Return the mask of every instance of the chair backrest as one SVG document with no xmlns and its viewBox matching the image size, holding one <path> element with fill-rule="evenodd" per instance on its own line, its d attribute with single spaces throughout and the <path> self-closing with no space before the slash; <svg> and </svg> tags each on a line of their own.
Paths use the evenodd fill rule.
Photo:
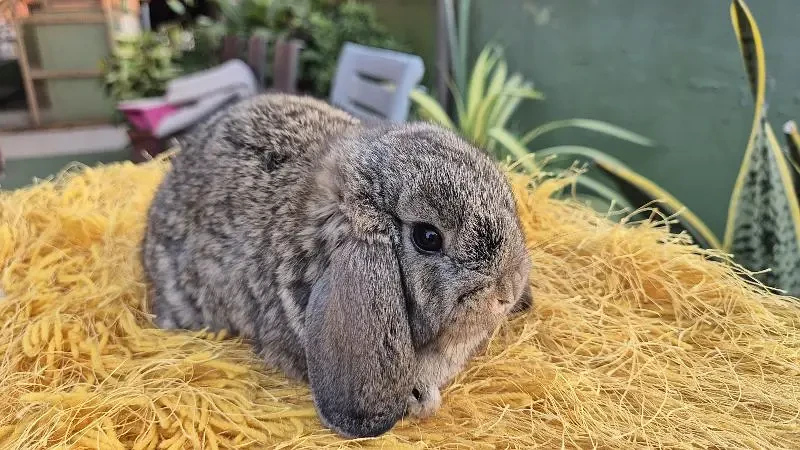
<svg viewBox="0 0 800 450">
<path fill-rule="evenodd" d="M 280 92 L 291 93 L 296 93 L 297 89 L 300 60 L 300 54 L 304 46 L 303 41 L 292 39 L 294 40 L 278 40 L 275 44 L 273 66 L 273 80 L 272 89 Z"/>
<path fill-rule="evenodd" d="M 220 58 L 223 63 L 233 59 L 240 59 L 245 46 L 243 39 L 236 35 L 225 35 L 222 40 L 220 51 Z"/>
<path fill-rule="evenodd" d="M 246 39 L 233 35 L 224 36 L 220 52 L 222 63 L 235 59 L 244 61 L 250 68 L 255 76 L 259 90 L 265 90 L 264 82 L 268 67 L 268 42 L 264 36 L 255 34 Z M 302 41 L 296 40 L 285 40 L 281 39 L 274 42 L 273 75 L 273 85 L 269 87 L 269 90 L 291 93 L 296 91 L 298 81 L 299 61 L 300 53 L 303 47 Z"/>
<path fill-rule="evenodd" d="M 246 62 L 251 69 L 252 69 L 257 81 L 259 89 L 263 89 L 267 68 L 267 46 L 268 46 L 266 38 L 257 34 L 252 34 L 247 41 L 247 55 Z"/>
<path fill-rule="evenodd" d="M 410 93 L 421 80 L 424 73 L 424 63 L 419 56 L 389 50 L 374 48 L 348 42 L 342 48 L 332 83 L 330 103 L 362 119 L 369 120 L 386 120 L 394 122 L 404 122 L 407 118 L 410 106 Z"/>
</svg>

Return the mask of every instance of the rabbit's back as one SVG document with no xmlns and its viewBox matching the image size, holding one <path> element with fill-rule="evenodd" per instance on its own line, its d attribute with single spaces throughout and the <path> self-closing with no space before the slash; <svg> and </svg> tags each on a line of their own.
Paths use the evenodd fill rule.
<svg viewBox="0 0 800 450">
<path fill-rule="evenodd" d="M 238 104 L 218 114 L 185 138 L 169 172 L 156 194 L 150 210 L 143 252 L 145 270 L 153 288 L 153 309 L 158 325 L 166 328 L 225 329 L 252 339 L 267 358 L 290 374 L 304 376 L 305 366 L 300 338 L 304 310 L 303 293 L 309 289 L 308 266 L 313 264 L 313 244 L 302 238 L 304 227 L 310 227 L 303 202 L 310 194 L 311 178 L 330 142 L 358 128 L 358 121 L 320 101 L 308 98 L 268 94 Z"/>
</svg>

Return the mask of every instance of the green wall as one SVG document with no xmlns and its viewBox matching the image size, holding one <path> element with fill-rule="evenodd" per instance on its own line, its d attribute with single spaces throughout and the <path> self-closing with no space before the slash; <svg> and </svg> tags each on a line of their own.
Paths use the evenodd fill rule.
<svg viewBox="0 0 800 450">
<path fill-rule="evenodd" d="M 705 220 L 720 237 L 723 233 L 729 199 L 748 136 L 753 110 L 735 37 L 730 21 L 728 0 L 474 0 L 471 53 L 476 55 L 484 43 L 491 40 L 505 46 L 510 66 L 531 78 L 548 99 L 528 104 L 518 115 L 520 130 L 550 120 L 578 117 L 601 119 L 629 128 L 657 141 L 657 148 L 643 148 L 571 129 L 542 139 L 538 145 L 571 144 L 593 145 L 614 154 L 667 189 Z M 794 0 L 749 1 L 765 41 L 769 85 L 770 119 L 777 132 L 790 117 L 800 120 L 800 4 Z"/>
<path fill-rule="evenodd" d="M 436 15 L 436 0 L 366 0 L 376 7 L 378 17 L 391 33 L 410 47 L 412 51 L 423 59 L 426 69 L 423 81 L 423 85 L 430 86 L 434 79 L 436 58 L 435 45 L 437 20 Z"/>
</svg>

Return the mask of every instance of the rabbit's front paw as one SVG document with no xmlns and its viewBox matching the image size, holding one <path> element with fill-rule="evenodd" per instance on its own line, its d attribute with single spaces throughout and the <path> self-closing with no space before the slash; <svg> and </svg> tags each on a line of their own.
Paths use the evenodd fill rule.
<svg viewBox="0 0 800 450">
<path fill-rule="evenodd" d="M 407 410 L 409 415 L 419 418 L 424 418 L 429 417 L 435 413 L 439 408 L 441 404 L 441 395 L 438 387 L 433 384 L 428 386 L 422 386 L 414 388 L 408 398 Z"/>
</svg>

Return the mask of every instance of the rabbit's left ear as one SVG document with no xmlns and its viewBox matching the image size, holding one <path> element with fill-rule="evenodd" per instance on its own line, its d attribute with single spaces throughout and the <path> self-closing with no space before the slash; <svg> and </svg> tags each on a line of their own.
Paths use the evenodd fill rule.
<svg viewBox="0 0 800 450">
<path fill-rule="evenodd" d="M 316 408 L 324 423 L 337 432 L 348 437 L 370 437 L 382 434 L 392 428 L 405 412 L 407 399 L 411 393 L 416 367 L 399 264 L 390 243 L 375 243 L 352 238 L 341 242 L 332 255 L 325 273 L 313 286 L 306 312 L 306 353 L 309 379 Z"/>
</svg>

